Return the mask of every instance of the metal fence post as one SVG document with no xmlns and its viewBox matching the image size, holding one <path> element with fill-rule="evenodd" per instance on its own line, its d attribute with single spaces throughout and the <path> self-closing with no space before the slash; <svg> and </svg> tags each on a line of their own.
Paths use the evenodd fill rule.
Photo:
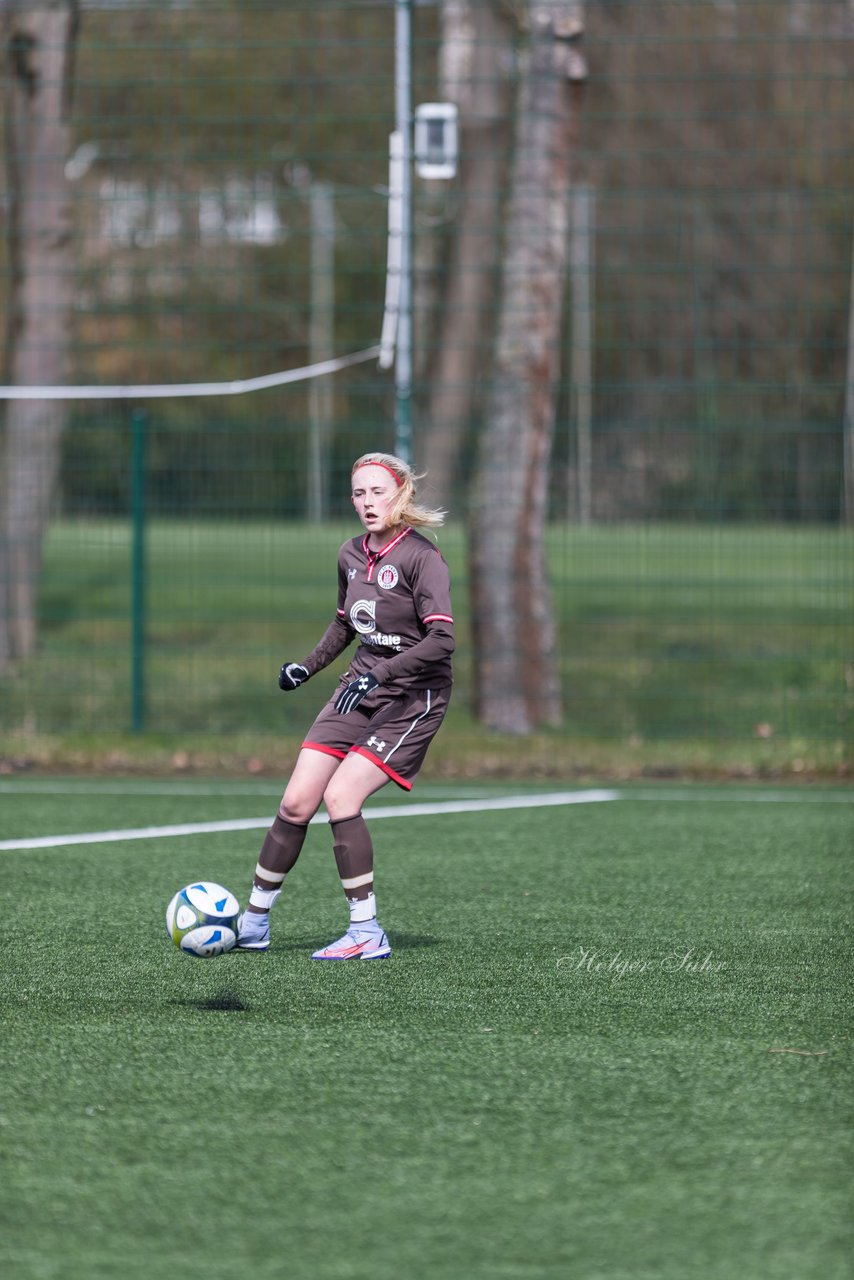
<svg viewBox="0 0 854 1280">
<path fill-rule="evenodd" d="M 146 409 L 136 408 L 132 415 L 131 466 L 131 712 L 132 732 L 137 733 L 144 732 L 146 716 L 145 662 L 146 565 L 146 503 L 145 480 L 148 415 Z"/>
</svg>

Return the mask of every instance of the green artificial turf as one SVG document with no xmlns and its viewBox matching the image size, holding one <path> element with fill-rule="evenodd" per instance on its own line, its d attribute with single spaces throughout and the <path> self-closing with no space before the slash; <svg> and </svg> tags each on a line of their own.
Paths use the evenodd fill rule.
<svg viewBox="0 0 854 1280">
<path fill-rule="evenodd" d="M 305 1280 L 484 1280 L 503 1277 L 586 1280 L 840 1280 L 850 1274 L 851 1048 L 850 868 L 854 810 L 850 791 L 625 790 L 608 803 L 411 817 L 374 820 L 379 902 L 396 953 L 388 962 L 316 965 L 308 954 L 339 933 L 345 915 L 325 825 L 312 829 L 302 858 L 276 910 L 273 948 L 265 955 L 234 953 L 206 962 L 182 956 L 166 937 L 162 914 L 174 889 L 195 878 L 215 878 L 245 897 L 262 832 L 248 831 L 2 852 L 0 1271 L 11 1280 L 130 1280 L 183 1273 Z M 235 785 L 51 782 L 0 782 L 0 839 L 272 814 L 276 789 Z"/>
</svg>

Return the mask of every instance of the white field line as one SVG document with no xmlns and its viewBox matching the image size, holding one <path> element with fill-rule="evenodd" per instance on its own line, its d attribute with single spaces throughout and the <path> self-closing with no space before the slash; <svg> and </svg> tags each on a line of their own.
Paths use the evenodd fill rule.
<svg viewBox="0 0 854 1280">
<path fill-rule="evenodd" d="M 642 787 L 620 792 L 620 800 L 662 800 L 669 804 L 681 800 L 691 805 L 700 800 L 718 804 L 854 804 L 854 791 L 809 791 L 804 786 L 792 791 L 750 791 L 748 787 L 736 787 L 726 791 L 710 786 L 701 791 L 690 785 L 681 790 L 675 787 L 649 787 L 647 791 Z"/>
<path fill-rule="evenodd" d="M 139 797 L 204 797 L 208 796 L 265 797 L 278 801 L 283 787 L 279 780 L 258 783 L 193 780 L 180 781 L 135 779 L 130 781 L 78 778 L 66 780 L 25 779 L 20 781 L 0 777 L 0 801 L 5 794 L 26 795 L 114 796 Z M 631 787 L 618 793 L 620 799 L 654 801 L 694 801 L 782 803 L 854 804 L 854 788 L 832 790 L 800 784 L 784 790 L 752 789 L 749 783 L 731 786 L 687 783 L 679 786 Z M 495 791 L 483 786 L 450 787 L 426 782 L 419 785 L 419 795 L 432 795 L 435 801 L 442 799 L 491 799 Z"/>
<path fill-rule="evenodd" d="M 11 781 L 1 778 L 0 783 L 0 801 L 5 794 L 25 795 L 112 796 L 135 797 L 163 796 L 200 797 L 214 796 L 265 797 L 278 801 L 282 793 L 282 784 L 278 779 L 256 783 L 230 783 L 226 781 L 154 781 L 139 779 L 129 782 L 85 778 L 70 780 L 37 780 Z M 495 794 L 494 789 L 479 787 L 451 787 L 422 782 L 419 786 L 419 795 L 428 795 L 436 799 L 487 798 Z"/>
<path fill-rule="evenodd" d="M 591 790 L 497 797 L 486 799 L 475 799 L 392 805 L 366 809 L 366 815 L 371 821 L 382 818 L 404 818 L 502 810 L 524 809 L 605 802 L 620 799 L 620 793 L 612 790 L 595 789 Z M 273 816 L 269 814 L 261 818 L 236 819 L 214 822 L 178 824 L 39 837 L 24 839 L 0 841 L 0 851 L 65 847 L 73 845 L 120 842 L 136 840 L 265 829 L 269 827 Z M 311 823 L 328 822 L 326 815 L 317 814 Z"/>
<path fill-rule="evenodd" d="M 683 791 L 678 789 L 631 789 L 620 793 L 620 798 L 628 800 L 661 801 L 672 802 L 676 801 L 693 802 L 699 800 L 717 802 L 734 802 L 844 804 L 854 804 L 854 790 L 831 792 L 826 791 L 812 792 L 801 789 L 794 791 L 783 791 L 717 790 L 712 787 L 700 793 L 690 787 Z"/>
<path fill-rule="evenodd" d="M 735 803 L 785 803 L 854 804 L 854 792 L 762 791 L 741 790 L 721 791 L 711 788 L 699 793 L 694 789 L 642 789 L 621 791 L 605 789 L 499 797 L 481 796 L 476 798 L 381 806 L 365 809 L 369 819 L 428 816 L 459 813 L 561 806 L 619 800 L 692 803 L 698 800 Z M 206 823 L 178 824 L 0 841 L 0 851 L 46 848 L 190 835 L 266 829 L 271 821 L 271 814 L 261 818 L 237 819 Z M 326 814 L 317 814 L 311 823 L 327 822 Z M 182 794 L 205 795 L 203 791 L 178 790 Z M 16 789 L 25 790 L 0 783 L 0 792 Z M 26 789 L 36 792 L 47 789 L 36 785 Z M 174 790 L 155 794 L 177 794 Z"/>
</svg>

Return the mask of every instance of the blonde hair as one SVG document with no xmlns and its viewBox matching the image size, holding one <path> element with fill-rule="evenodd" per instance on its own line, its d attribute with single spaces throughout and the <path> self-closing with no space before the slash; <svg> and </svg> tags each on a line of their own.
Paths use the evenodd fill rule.
<svg viewBox="0 0 854 1280">
<path fill-rule="evenodd" d="M 417 528 L 437 529 L 444 523 L 447 514 L 444 510 L 428 508 L 416 502 L 416 482 L 424 477 L 424 473 L 417 474 L 408 463 L 394 455 L 381 452 L 372 452 L 363 455 L 354 462 L 351 472 L 351 477 L 359 468 L 370 465 L 382 467 L 391 473 L 398 482 L 399 490 L 395 500 L 389 508 L 388 517 L 389 527 L 404 525 Z"/>
</svg>

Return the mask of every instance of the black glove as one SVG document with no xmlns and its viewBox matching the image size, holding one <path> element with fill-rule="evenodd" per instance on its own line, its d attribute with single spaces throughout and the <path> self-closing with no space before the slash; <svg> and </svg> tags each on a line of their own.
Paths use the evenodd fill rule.
<svg viewBox="0 0 854 1280">
<path fill-rule="evenodd" d="M 356 678 L 347 685 L 338 696 L 335 703 L 335 710 L 342 714 L 346 714 L 355 709 L 368 694 L 378 687 L 379 683 L 374 676 L 369 673 Z"/>
<path fill-rule="evenodd" d="M 284 664 L 281 668 L 278 680 L 279 688 L 286 692 L 294 690 L 310 678 L 310 674 L 308 670 L 303 664 L 293 662 Z"/>
</svg>

